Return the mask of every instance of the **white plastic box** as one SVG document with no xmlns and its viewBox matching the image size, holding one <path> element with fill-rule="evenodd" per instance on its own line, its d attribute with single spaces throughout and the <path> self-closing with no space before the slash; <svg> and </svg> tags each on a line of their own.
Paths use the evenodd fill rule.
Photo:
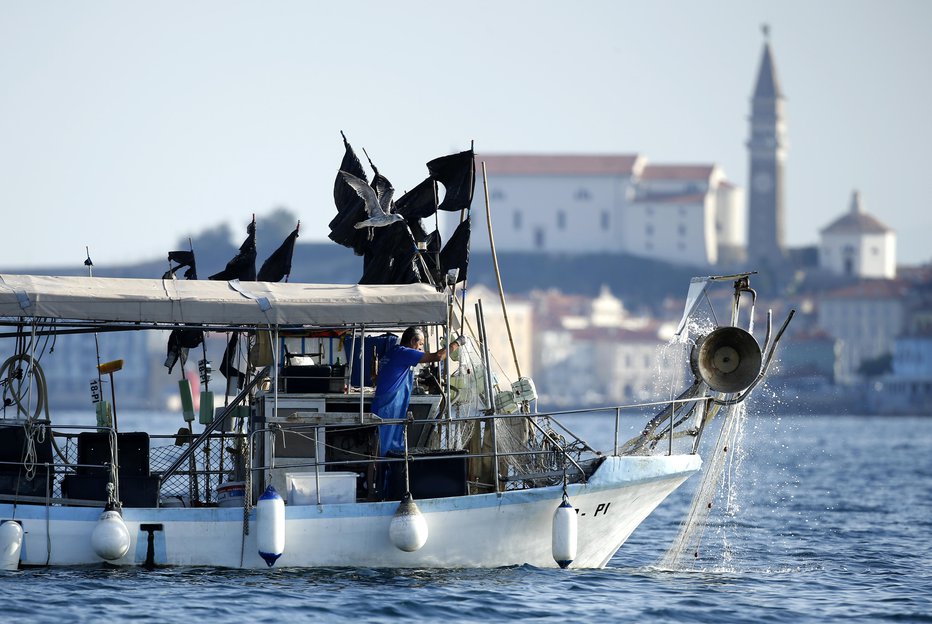
<svg viewBox="0 0 932 624">
<path fill-rule="evenodd" d="M 322 471 L 318 473 L 311 472 L 293 473 L 286 473 L 287 505 L 318 505 L 317 495 L 318 479 L 320 486 L 320 504 L 331 504 L 352 503 L 356 502 L 356 492 L 357 474 L 353 472 L 326 472 Z"/>
</svg>

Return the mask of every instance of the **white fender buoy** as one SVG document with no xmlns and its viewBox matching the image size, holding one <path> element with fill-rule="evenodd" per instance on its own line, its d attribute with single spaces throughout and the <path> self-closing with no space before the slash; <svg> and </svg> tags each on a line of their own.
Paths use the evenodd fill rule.
<svg viewBox="0 0 932 624">
<path fill-rule="evenodd" d="M 258 501 L 256 507 L 256 531 L 258 552 L 270 568 L 283 553 L 285 545 L 285 502 L 272 485 L 269 485 Z"/>
<path fill-rule="evenodd" d="M 428 538 L 428 526 L 425 518 L 411 497 L 410 493 L 406 493 L 399 505 L 390 523 L 389 532 L 390 540 L 394 546 L 405 552 L 413 552 L 419 550 L 426 542 Z"/>
<path fill-rule="evenodd" d="M 100 516 L 91 536 L 91 546 L 96 555 L 108 562 L 122 558 L 129 550 L 131 541 L 129 531 L 119 512 L 114 510 L 105 510 Z"/>
<path fill-rule="evenodd" d="M 568 567 L 576 557 L 577 547 L 577 513 L 565 496 L 562 502 L 553 515 L 552 534 L 552 554 L 554 559 L 562 569 Z"/>
<path fill-rule="evenodd" d="M 0 524 L 0 570 L 17 570 L 19 563 L 23 540 L 23 530 L 21 526 L 17 521 L 9 520 Z"/>
</svg>

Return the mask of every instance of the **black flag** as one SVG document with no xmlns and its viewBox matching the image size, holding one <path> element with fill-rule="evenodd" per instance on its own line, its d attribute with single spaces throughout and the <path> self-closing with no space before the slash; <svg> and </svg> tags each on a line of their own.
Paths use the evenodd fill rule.
<svg viewBox="0 0 932 624">
<path fill-rule="evenodd" d="M 395 203 L 394 212 L 402 215 L 407 219 L 426 218 L 431 216 L 437 211 L 437 192 L 435 179 L 428 177 L 412 189 L 401 196 Z"/>
<path fill-rule="evenodd" d="M 167 347 L 167 354 L 165 364 L 170 375 L 175 364 L 180 360 L 183 369 L 187 358 L 188 350 L 203 344 L 203 331 L 191 329 L 174 329 L 170 334 Z M 183 267 L 188 267 L 184 274 L 186 279 L 197 280 L 194 251 L 178 250 L 168 252 L 168 258 L 171 268 L 163 275 L 161 279 L 176 279 L 175 273 Z M 171 267 L 172 262 L 177 263 L 175 267 Z"/>
<path fill-rule="evenodd" d="M 409 230 L 403 222 L 397 222 L 385 227 L 376 228 L 372 243 L 365 255 L 363 275 L 360 280 L 359 284 L 405 284 L 422 282 L 423 277 L 417 265 L 417 251 Z"/>
<path fill-rule="evenodd" d="M 469 260 L 470 225 L 471 217 L 467 216 L 465 220 L 460 223 L 440 253 L 440 270 L 445 274 L 452 269 L 459 269 L 457 283 L 466 280 Z"/>
<path fill-rule="evenodd" d="M 208 279 L 213 280 L 229 281 L 237 279 L 241 281 L 256 281 L 256 275 L 255 265 L 256 255 L 256 244 L 255 239 L 256 229 L 255 218 L 247 227 L 247 237 L 242 244 L 236 256 L 228 262 L 224 270 L 209 277 Z"/>
<path fill-rule="evenodd" d="M 474 153 L 472 149 L 459 153 L 437 158 L 427 163 L 428 169 L 432 178 L 445 186 L 445 196 L 438 208 L 445 211 L 456 211 L 469 208 L 473 197 L 475 178 L 475 158 Z"/>
<path fill-rule="evenodd" d="M 337 214 L 329 224 L 330 231 L 329 238 L 339 244 L 352 249 L 358 255 L 363 255 L 369 245 L 368 233 L 363 229 L 355 229 L 355 224 L 368 218 L 364 202 L 354 189 L 347 183 L 341 172 L 346 172 L 368 183 L 368 178 L 361 164 L 352 147 L 341 132 L 345 148 L 345 152 L 334 183 L 334 198 Z"/>
<path fill-rule="evenodd" d="M 298 235 L 300 223 L 279 247 L 262 265 L 257 276 L 257 281 L 273 282 L 277 282 L 290 275 L 295 244 Z"/>
<path fill-rule="evenodd" d="M 170 375 L 174 366 L 180 359 L 182 369 L 187 359 L 188 350 L 196 347 L 202 344 L 204 335 L 202 330 L 188 329 L 174 329 L 170 334 L 167 347 L 167 354 L 165 365 L 168 369 Z"/>
<path fill-rule="evenodd" d="M 228 381 L 235 377 L 237 381 L 236 388 L 242 388 L 245 381 L 245 375 L 237 367 L 235 362 L 238 358 L 238 350 L 239 332 L 233 332 L 225 350 L 219 369 L 221 373 Z"/>
<path fill-rule="evenodd" d="M 178 250 L 168 252 L 168 259 L 171 268 L 163 274 L 162 279 L 175 279 L 176 272 L 182 268 L 188 267 L 183 276 L 187 279 L 197 279 L 195 257 L 193 251 Z M 172 262 L 177 263 L 175 266 L 171 267 Z"/>
</svg>

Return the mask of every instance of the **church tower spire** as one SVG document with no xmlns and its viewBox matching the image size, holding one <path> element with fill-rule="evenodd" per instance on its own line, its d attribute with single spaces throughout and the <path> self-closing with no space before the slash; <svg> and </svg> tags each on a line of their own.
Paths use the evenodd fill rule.
<svg viewBox="0 0 932 624">
<path fill-rule="evenodd" d="M 769 39 L 769 26 L 764 25 L 762 29 L 765 40 L 754 92 L 751 99 L 750 136 L 747 143 L 749 153 L 748 246 L 748 259 L 755 268 L 778 268 L 784 261 L 784 167 L 787 146 L 784 116 L 784 97 L 778 81 Z"/>
</svg>

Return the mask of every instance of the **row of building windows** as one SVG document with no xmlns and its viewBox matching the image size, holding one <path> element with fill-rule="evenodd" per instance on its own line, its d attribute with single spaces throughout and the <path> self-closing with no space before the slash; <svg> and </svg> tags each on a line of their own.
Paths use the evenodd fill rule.
<svg viewBox="0 0 932 624">
<path fill-rule="evenodd" d="M 524 224 L 523 213 L 519 210 L 515 210 L 512 214 L 513 229 L 517 231 L 522 229 Z M 609 212 L 603 210 L 599 216 L 599 226 L 604 231 L 609 230 L 611 221 Z M 559 210 L 556 214 L 556 227 L 560 230 L 565 230 L 567 226 L 567 216 L 565 211 Z"/>
<path fill-rule="evenodd" d="M 592 194 L 587 188 L 580 188 L 574 192 L 573 197 L 576 201 L 588 201 L 592 199 Z M 489 193 L 492 200 L 506 200 L 506 193 L 500 189 L 494 189 Z"/>
<path fill-rule="evenodd" d="M 649 223 L 645 225 L 645 231 L 647 236 L 652 236 L 655 230 L 653 224 Z M 687 227 L 683 224 L 678 224 L 677 231 L 680 236 L 686 236 L 687 232 Z"/>
<path fill-rule="evenodd" d="M 686 216 L 687 212 L 687 206 L 678 206 L 677 210 L 678 216 Z M 648 216 L 653 216 L 655 213 L 655 207 L 651 205 L 645 206 L 645 211 Z"/>
</svg>

